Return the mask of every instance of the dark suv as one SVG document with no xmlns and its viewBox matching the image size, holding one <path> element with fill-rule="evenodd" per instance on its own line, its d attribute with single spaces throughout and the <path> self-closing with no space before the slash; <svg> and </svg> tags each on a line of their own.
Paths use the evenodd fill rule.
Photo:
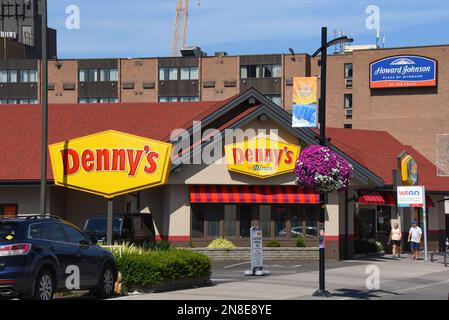
<svg viewBox="0 0 449 320">
<path fill-rule="evenodd" d="M 9 298 L 16 297 L 27 299 L 46 300 L 51 300 L 55 292 L 59 292 L 75 290 L 88 290 L 99 298 L 108 298 L 114 294 L 114 287 L 118 273 L 114 256 L 108 251 L 98 246 L 75 226 L 56 217 L 29 216 L 15 219 L 0 219 L 0 296 Z"/>
<path fill-rule="evenodd" d="M 154 229 L 152 217 L 150 214 L 143 214 L 138 213 L 132 214 L 114 215 L 113 222 L 113 234 L 114 242 L 120 243 L 127 242 L 139 244 L 143 244 L 154 241 Z M 89 237 L 99 239 L 97 241 L 106 242 L 107 226 L 107 217 L 103 215 L 94 216 L 87 219 L 84 225 L 84 231 Z"/>
</svg>

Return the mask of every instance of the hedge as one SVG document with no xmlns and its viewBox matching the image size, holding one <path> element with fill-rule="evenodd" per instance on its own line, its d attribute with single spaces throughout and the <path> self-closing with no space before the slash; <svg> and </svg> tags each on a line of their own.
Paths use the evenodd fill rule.
<svg viewBox="0 0 449 320">
<path fill-rule="evenodd" d="M 180 250 L 175 249 L 167 251 L 153 251 L 141 253 L 125 252 L 120 255 L 115 254 L 117 264 L 122 276 L 122 290 L 126 293 L 128 286 L 148 286 L 158 284 L 166 281 L 187 278 L 196 278 L 209 275 L 211 271 L 211 261 L 209 257 L 203 254 L 194 252 L 187 250 Z"/>
</svg>

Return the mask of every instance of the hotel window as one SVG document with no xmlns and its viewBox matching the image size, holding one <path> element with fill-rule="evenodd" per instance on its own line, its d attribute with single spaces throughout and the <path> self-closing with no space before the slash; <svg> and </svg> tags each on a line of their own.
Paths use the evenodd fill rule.
<svg viewBox="0 0 449 320">
<path fill-rule="evenodd" d="M 198 80 L 198 67 L 181 67 L 180 70 L 180 80 Z"/>
<path fill-rule="evenodd" d="M 17 83 L 18 81 L 18 70 L 8 70 L 8 82 L 13 83 Z"/>
<path fill-rule="evenodd" d="M 352 109 L 352 94 L 344 94 L 344 108 L 347 109 Z"/>
<path fill-rule="evenodd" d="M 22 83 L 37 82 L 37 76 L 38 78 L 37 70 L 0 70 L 0 83 Z"/>
<path fill-rule="evenodd" d="M 344 75 L 345 79 L 352 78 L 353 76 L 353 64 L 351 63 L 345 63 L 344 66 Z"/>
<path fill-rule="evenodd" d="M 101 103 L 119 103 L 118 98 L 111 98 L 107 97 L 95 98 L 89 97 L 91 98 L 79 98 L 79 103 L 81 104 L 92 103 L 90 104 Z"/>
<path fill-rule="evenodd" d="M 160 68 L 159 71 L 159 80 L 163 81 L 170 80 L 178 80 L 178 68 L 174 67 L 172 68 Z"/>
<path fill-rule="evenodd" d="M 241 77 L 242 79 L 251 78 L 265 78 L 282 77 L 282 66 L 277 64 L 266 64 L 262 65 L 245 65 L 241 66 Z"/>
<path fill-rule="evenodd" d="M 21 99 L 2 99 L 0 100 L 0 104 L 37 104 L 38 102 L 38 100 L 33 98 L 29 99 L 30 98 L 25 98 Z"/>
<path fill-rule="evenodd" d="M 118 81 L 118 70 L 116 69 L 100 69 L 100 80 L 98 80 L 104 82 L 111 81 Z"/>
<path fill-rule="evenodd" d="M 161 96 L 163 97 L 159 97 L 159 102 L 197 102 L 199 101 L 199 97 L 197 96 L 190 96 L 172 97 L 167 97 Z"/>
<path fill-rule="evenodd" d="M 281 95 L 266 95 L 266 97 L 274 103 L 278 105 L 279 106 L 283 105 L 282 104 L 282 100 Z"/>
</svg>

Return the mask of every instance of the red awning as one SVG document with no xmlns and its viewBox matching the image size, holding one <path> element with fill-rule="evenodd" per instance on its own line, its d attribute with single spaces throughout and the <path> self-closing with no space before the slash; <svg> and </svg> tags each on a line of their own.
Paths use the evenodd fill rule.
<svg viewBox="0 0 449 320">
<path fill-rule="evenodd" d="M 190 202 L 193 203 L 276 203 L 299 204 L 319 204 L 320 197 L 319 194 L 311 191 L 302 190 L 295 186 L 190 186 Z"/>
<path fill-rule="evenodd" d="M 396 206 L 396 200 L 393 192 L 384 191 L 380 193 L 384 199 L 385 203 L 384 205 L 389 206 Z"/>
<path fill-rule="evenodd" d="M 385 201 L 383 197 L 380 193 L 381 192 L 373 191 L 360 190 L 359 193 L 359 197 L 357 202 L 361 204 L 370 204 L 385 205 Z"/>
</svg>

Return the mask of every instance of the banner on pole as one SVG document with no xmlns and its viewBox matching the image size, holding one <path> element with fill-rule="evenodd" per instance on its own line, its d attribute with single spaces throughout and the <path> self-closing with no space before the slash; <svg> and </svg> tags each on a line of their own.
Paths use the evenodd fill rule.
<svg viewBox="0 0 449 320">
<path fill-rule="evenodd" d="M 292 127 L 317 127 L 317 115 L 318 111 L 317 100 L 317 77 L 295 77 L 293 80 L 293 93 L 292 122 Z"/>
</svg>

